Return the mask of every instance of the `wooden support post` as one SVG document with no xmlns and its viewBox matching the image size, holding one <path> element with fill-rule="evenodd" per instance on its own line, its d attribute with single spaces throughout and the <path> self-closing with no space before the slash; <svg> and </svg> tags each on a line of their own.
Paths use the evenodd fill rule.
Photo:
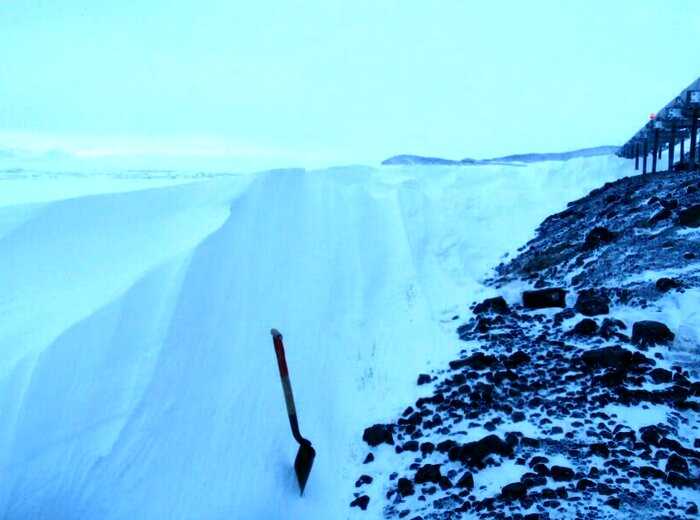
<svg viewBox="0 0 700 520">
<path fill-rule="evenodd" d="M 671 127 L 671 132 L 668 151 L 668 171 L 671 172 L 673 171 L 674 160 L 675 144 L 675 123 L 673 123 Z"/>
<path fill-rule="evenodd" d="M 646 174 L 647 172 L 647 168 L 648 142 L 646 138 L 643 144 L 643 157 L 642 174 Z"/>
<path fill-rule="evenodd" d="M 683 168 L 684 163 L 685 147 L 685 138 L 681 133 L 680 146 L 680 152 L 679 165 L 682 170 Z"/>
<path fill-rule="evenodd" d="M 652 151 L 653 155 L 652 164 L 652 173 L 656 173 L 657 169 L 657 159 L 659 147 L 659 130 L 655 128 L 654 133 L 653 149 Z"/>
<path fill-rule="evenodd" d="M 636 142 L 634 146 L 635 154 L 635 170 L 639 170 L 639 144 L 637 143 Z"/>
<path fill-rule="evenodd" d="M 691 121 L 690 150 L 690 156 L 689 165 L 691 170 L 695 168 L 696 163 L 696 159 L 697 135 L 697 127 L 698 109 L 694 108 L 692 111 Z"/>
</svg>

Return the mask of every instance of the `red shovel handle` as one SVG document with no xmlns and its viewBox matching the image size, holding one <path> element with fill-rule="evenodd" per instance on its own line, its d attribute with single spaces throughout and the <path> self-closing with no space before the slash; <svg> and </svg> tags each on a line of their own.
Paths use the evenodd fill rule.
<svg viewBox="0 0 700 520">
<path fill-rule="evenodd" d="M 310 445 L 309 441 L 301 436 L 299 429 L 294 400 L 284 351 L 284 347 L 282 339 L 282 335 L 277 329 L 272 329 L 271 332 L 283 389 L 287 411 L 292 432 L 295 439 L 300 444 Z"/>
</svg>

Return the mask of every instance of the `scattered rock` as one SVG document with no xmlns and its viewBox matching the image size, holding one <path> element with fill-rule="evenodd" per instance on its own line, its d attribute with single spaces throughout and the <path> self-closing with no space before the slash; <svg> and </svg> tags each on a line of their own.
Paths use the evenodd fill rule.
<svg viewBox="0 0 700 520">
<path fill-rule="evenodd" d="M 370 446 L 375 447 L 383 443 L 393 445 L 394 441 L 392 433 L 392 425 L 376 424 L 365 429 L 363 436 L 363 441 L 367 442 Z"/>
<path fill-rule="evenodd" d="M 474 314 L 490 313 L 501 314 L 507 314 L 510 312 L 510 308 L 505 300 L 502 296 L 498 296 L 493 298 L 488 298 L 484 300 L 480 303 L 475 306 L 473 310 Z"/>
<path fill-rule="evenodd" d="M 603 226 L 596 226 L 587 233 L 584 242 L 584 249 L 594 249 L 603 245 L 611 243 L 617 235 Z"/>
<path fill-rule="evenodd" d="M 575 474 L 572 468 L 565 467 L 561 466 L 553 465 L 550 470 L 552 478 L 556 481 L 569 481 L 573 479 Z"/>
<path fill-rule="evenodd" d="M 667 292 L 673 289 L 681 288 L 681 283 L 677 280 L 671 278 L 663 277 L 657 280 L 655 284 L 656 288 L 661 292 Z"/>
<path fill-rule="evenodd" d="M 591 369 L 600 368 L 621 368 L 630 367 L 632 360 L 632 352 L 629 351 L 619 346 L 613 346 L 609 347 L 605 347 L 584 352 L 581 357 L 582 360 L 587 367 Z"/>
<path fill-rule="evenodd" d="M 419 468 L 416 472 L 414 479 L 416 484 L 420 484 L 430 482 L 435 483 L 439 483 L 442 476 L 440 468 L 442 466 L 438 464 L 425 464 Z"/>
<path fill-rule="evenodd" d="M 423 385 L 431 382 L 432 380 L 431 376 L 427 374 L 419 374 L 417 381 L 417 385 Z"/>
<path fill-rule="evenodd" d="M 397 483 L 397 487 L 399 494 L 403 497 L 410 496 L 414 494 L 414 484 L 410 479 L 406 478 L 399 478 Z"/>
<path fill-rule="evenodd" d="M 505 500 L 515 500 L 520 499 L 525 497 L 527 493 L 527 488 L 525 484 L 521 482 L 515 482 L 517 483 L 512 483 L 505 486 L 501 489 L 501 497 Z"/>
<path fill-rule="evenodd" d="M 360 487 L 363 485 L 372 483 L 373 479 L 371 476 L 362 474 L 355 483 L 355 487 Z"/>
<path fill-rule="evenodd" d="M 695 228 L 700 227 L 700 204 L 694 205 L 680 211 L 677 219 L 677 223 L 682 226 Z"/>
<path fill-rule="evenodd" d="M 355 499 L 350 503 L 350 507 L 359 507 L 362 511 L 366 510 L 370 500 L 369 496 L 365 495 L 361 495 Z"/>
<path fill-rule="evenodd" d="M 474 482 L 472 473 L 467 470 L 457 482 L 456 487 L 471 490 L 474 486 Z"/>
<path fill-rule="evenodd" d="M 594 336 L 598 331 L 598 325 L 594 319 L 588 318 L 584 318 L 575 325 L 571 332 L 576 335 L 583 336 Z"/>
<path fill-rule="evenodd" d="M 522 298 L 523 306 L 529 309 L 536 309 L 558 307 L 562 308 L 566 306 L 566 291 L 562 288 L 550 288 L 546 289 L 524 291 L 522 294 Z"/>
<path fill-rule="evenodd" d="M 637 345 L 646 346 L 669 343 L 674 340 L 675 334 L 671 332 L 665 324 L 655 321 L 647 320 L 634 323 L 632 331 L 632 342 Z"/>
<path fill-rule="evenodd" d="M 574 307 L 577 312 L 586 316 L 592 316 L 608 314 L 610 301 L 607 295 L 599 291 L 593 290 L 583 290 L 578 293 L 578 297 Z"/>
</svg>

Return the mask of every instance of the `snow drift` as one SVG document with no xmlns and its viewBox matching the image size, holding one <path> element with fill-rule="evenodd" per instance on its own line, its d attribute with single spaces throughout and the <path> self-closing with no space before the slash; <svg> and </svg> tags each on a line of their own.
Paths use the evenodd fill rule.
<svg viewBox="0 0 700 520">
<path fill-rule="evenodd" d="M 533 164 L 520 168 L 490 165 L 461 168 L 402 167 L 383 169 L 352 167 L 316 171 L 284 170 L 204 180 L 182 175 L 164 179 L 106 177 L 97 185 L 89 176 L 56 194 L 43 176 L 16 175 L 0 210 L 0 352 L 0 511 L 4 518 L 207 518 L 344 518 L 358 513 L 347 508 L 365 451 L 360 434 L 365 425 L 392 415 L 417 395 L 416 374 L 453 357 L 459 346 L 453 336 L 452 316 L 468 313 L 467 305 L 487 291 L 479 282 L 500 257 L 527 241 L 543 218 L 602 183 L 631 173 L 629 162 L 607 156 Z M 269 332 L 273 325 L 282 331 L 302 429 L 318 452 L 304 498 L 299 498 L 292 466 L 297 446 L 290 435 Z"/>
</svg>

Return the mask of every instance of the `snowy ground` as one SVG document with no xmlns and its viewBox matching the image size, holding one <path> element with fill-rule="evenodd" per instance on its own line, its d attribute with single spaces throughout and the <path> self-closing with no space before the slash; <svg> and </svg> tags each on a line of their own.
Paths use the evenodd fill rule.
<svg viewBox="0 0 700 520">
<path fill-rule="evenodd" d="M 468 314 L 468 304 L 491 293 L 479 283 L 502 256 L 528 241 L 543 218 L 603 183 L 633 173 L 631 163 L 612 157 L 594 157 L 524 166 L 341 168 L 316 171 L 290 170 L 215 177 L 193 174 L 67 175 L 4 170 L 0 175 L 0 462 L 0 516 L 7 518 L 157 518 L 324 519 L 363 515 L 347 506 L 366 451 L 361 435 L 364 426 L 394 416 L 418 395 L 415 376 L 456 357 L 453 316 Z M 283 331 L 302 430 L 319 452 L 304 497 L 299 498 L 291 465 L 297 448 L 289 432 L 269 332 L 273 325 Z"/>
</svg>

